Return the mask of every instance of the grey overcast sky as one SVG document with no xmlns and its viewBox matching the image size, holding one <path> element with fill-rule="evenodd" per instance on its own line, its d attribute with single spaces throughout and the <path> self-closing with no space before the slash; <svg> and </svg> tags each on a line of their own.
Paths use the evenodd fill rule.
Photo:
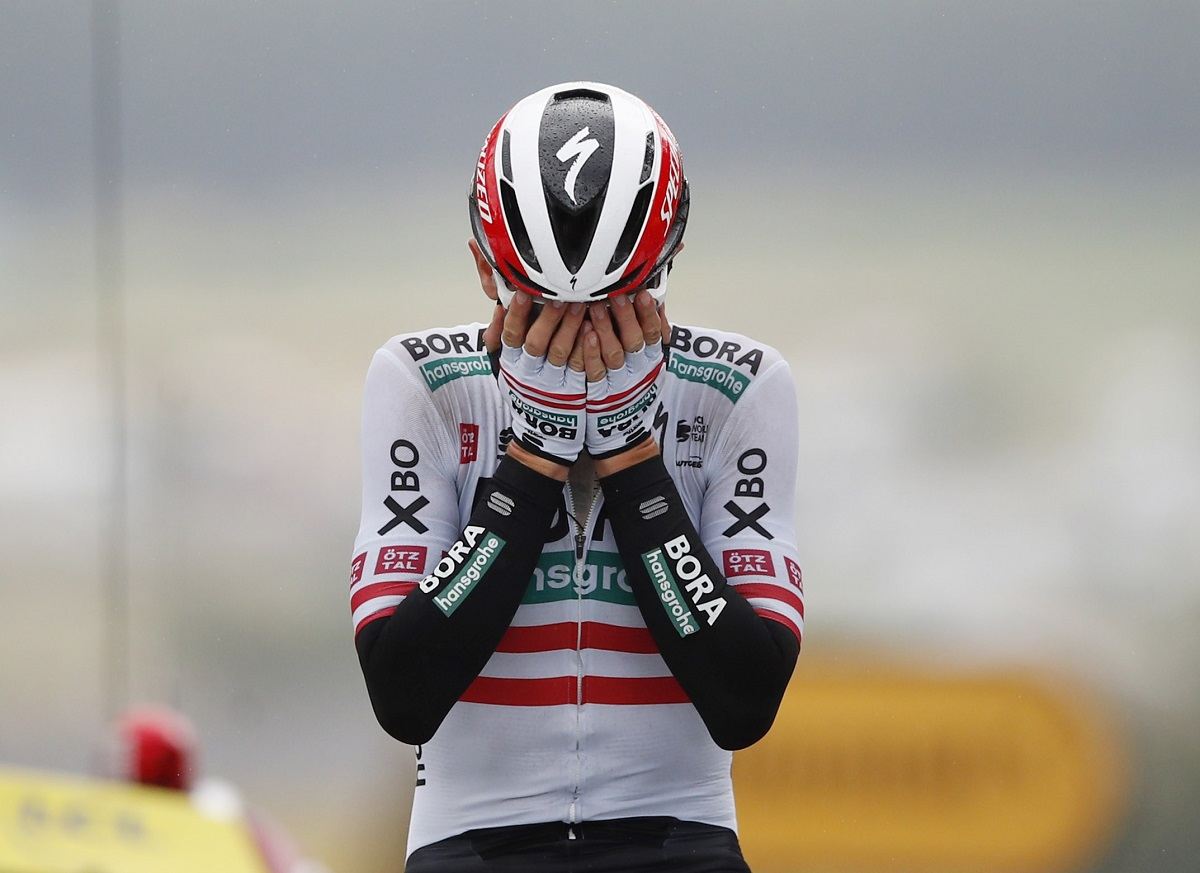
<svg viewBox="0 0 1200 873">
<path fill-rule="evenodd" d="M 1190 173 L 1200 166 L 1200 2 L 863 2 L 348 3 L 150 2 L 120 4 L 126 168 L 129 188 L 181 184 L 252 197 L 276 194 L 313 179 L 390 179 L 398 172 L 468 172 L 474 152 L 491 122 L 521 95 L 550 82 L 573 78 L 605 79 L 639 93 L 660 109 L 694 158 L 785 168 L 795 161 L 893 166 L 1116 167 L 1135 172 Z M 55 207 L 90 192 L 89 4 L 56 0 L 0 0 L 0 198 L 14 208 Z"/>
</svg>

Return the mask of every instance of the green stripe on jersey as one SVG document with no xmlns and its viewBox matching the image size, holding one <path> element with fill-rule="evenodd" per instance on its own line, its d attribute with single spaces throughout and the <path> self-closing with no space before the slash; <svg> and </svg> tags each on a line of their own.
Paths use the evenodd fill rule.
<svg viewBox="0 0 1200 873">
<path fill-rule="evenodd" d="M 576 576 L 576 560 L 573 551 L 547 551 L 540 555 L 521 603 L 530 604 L 557 602 L 583 598 L 624 605 L 636 605 L 632 592 L 627 581 L 624 566 L 617 554 L 595 551 L 589 552 L 577 581 Z"/>
</svg>

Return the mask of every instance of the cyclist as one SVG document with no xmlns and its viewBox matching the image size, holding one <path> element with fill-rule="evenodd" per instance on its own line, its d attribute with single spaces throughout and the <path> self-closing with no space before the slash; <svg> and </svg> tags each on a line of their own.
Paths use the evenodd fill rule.
<svg viewBox="0 0 1200 873">
<path fill-rule="evenodd" d="M 417 776 L 408 847 L 408 871 L 563 870 L 744 871 L 734 812 L 729 752 L 760 740 L 772 723 L 799 651 L 805 610 L 793 523 L 798 418 L 789 367 L 774 349 L 735 333 L 668 324 L 665 303 L 668 274 L 681 246 L 691 200 L 678 146 L 666 123 L 642 100 L 613 86 L 580 81 L 546 88 L 518 102 L 493 126 L 481 150 L 469 194 L 473 254 L 486 296 L 497 301 L 490 321 L 400 335 L 379 348 L 369 368 L 364 397 L 362 519 L 349 578 L 356 645 L 375 715 L 389 735 L 416 746 Z"/>
</svg>

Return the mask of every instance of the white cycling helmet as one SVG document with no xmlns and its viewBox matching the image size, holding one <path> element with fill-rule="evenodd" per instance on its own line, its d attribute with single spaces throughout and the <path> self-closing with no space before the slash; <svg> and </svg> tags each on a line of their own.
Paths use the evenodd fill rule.
<svg viewBox="0 0 1200 873">
<path fill-rule="evenodd" d="M 553 300 L 590 302 L 647 288 L 659 300 L 665 295 L 667 274 L 686 227 L 690 198 L 678 145 L 668 126 L 643 100 L 618 88 L 594 82 L 570 82 L 543 89 L 519 101 L 494 126 L 483 144 L 468 198 L 473 235 L 496 274 L 502 304 L 507 306 L 516 290 Z"/>
</svg>

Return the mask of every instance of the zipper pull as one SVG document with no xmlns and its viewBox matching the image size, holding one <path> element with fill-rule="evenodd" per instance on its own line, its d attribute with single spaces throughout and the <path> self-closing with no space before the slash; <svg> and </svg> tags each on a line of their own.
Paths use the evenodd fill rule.
<svg viewBox="0 0 1200 873">
<path fill-rule="evenodd" d="M 577 560 L 582 560 L 584 556 L 585 537 L 582 529 L 577 529 L 575 536 L 575 545 L 576 543 L 575 555 Z"/>
</svg>

